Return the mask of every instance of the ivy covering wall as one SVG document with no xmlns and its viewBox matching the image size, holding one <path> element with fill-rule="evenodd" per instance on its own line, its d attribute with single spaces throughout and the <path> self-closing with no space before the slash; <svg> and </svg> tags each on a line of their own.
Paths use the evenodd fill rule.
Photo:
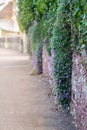
<svg viewBox="0 0 87 130">
<path fill-rule="evenodd" d="M 62 108 L 66 108 L 69 107 L 71 98 L 71 82 L 72 58 L 72 54 L 75 50 L 79 52 L 80 52 L 80 50 L 84 48 L 87 49 L 87 1 L 85 0 L 48 0 L 22 0 L 24 1 L 18 0 L 18 6 L 19 10 L 18 13 L 18 17 L 19 25 L 21 30 L 27 33 L 30 27 L 31 29 L 32 44 L 33 54 L 38 54 L 35 52 L 40 52 L 39 54 L 43 53 L 42 52 L 42 47 L 45 41 L 46 45 L 46 48 L 49 54 L 52 56 L 51 50 L 54 50 L 53 60 L 53 64 L 54 70 L 53 75 L 55 82 L 56 89 L 55 89 L 57 97 L 58 97 L 58 101 L 62 107 Z M 41 60 L 40 64 L 42 62 L 42 58 Z M 38 59 L 37 57 L 37 61 L 39 61 Z"/>
<path fill-rule="evenodd" d="M 55 81 L 56 89 L 57 94 L 59 103 L 62 104 L 63 109 L 64 108 L 69 107 L 71 95 L 71 76 L 72 60 L 72 53 L 71 48 L 70 44 L 71 45 L 70 41 L 71 35 L 70 28 L 70 24 L 67 20 L 68 18 L 68 14 L 70 10 L 69 5 L 67 2 L 65 3 L 59 3 L 59 7 L 57 11 L 57 17 L 53 32 L 52 41 L 51 40 L 52 44 L 52 49 L 54 49 L 53 65 L 54 67 L 54 77 Z"/>
</svg>

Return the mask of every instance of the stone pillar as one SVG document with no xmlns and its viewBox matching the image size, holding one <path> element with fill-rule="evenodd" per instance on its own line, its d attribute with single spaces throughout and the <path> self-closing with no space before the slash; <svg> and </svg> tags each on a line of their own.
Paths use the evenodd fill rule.
<svg viewBox="0 0 87 130">
<path fill-rule="evenodd" d="M 43 60 L 42 59 L 42 45 L 40 45 L 37 50 L 33 53 L 33 70 L 34 72 L 32 73 L 38 74 L 42 74 L 43 70 L 42 69 Z"/>
<path fill-rule="evenodd" d="M 82 54 L 85 52 L 81 52 L 83 53 L 81 54 L 74 53 L 73 56 L 72 74 L 72 97 L 71 108 L 71 112 L 75 119 L 76 125 L 79 129 L 80 130 L 86 130 L 87 128 L 87 56 Z"/>
</svg>

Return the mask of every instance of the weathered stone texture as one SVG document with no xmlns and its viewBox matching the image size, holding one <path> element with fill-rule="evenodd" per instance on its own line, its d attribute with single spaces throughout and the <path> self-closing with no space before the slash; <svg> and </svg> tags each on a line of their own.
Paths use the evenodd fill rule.
<svg viewBox="0 0 87 130">
<path fill-rule="evenodd" d="M 43 73 L 48 79 L 51 86 L 53 86 L 53 76 L 52 78 L 53 72 L 52 59 L 52 57 L 48 55 L 47 51 L 46 50 L 44 46 L 43 48 Z"/>
<path fill-rule="evenodd" d="M 71 108 L 71 112 L 74 117 L 76 125 L 79 129 L 80 130 L 87 130 L 87 72 L 86 68 L 87 66 L 86 62 L 87 56 L 82 55 L 75 53 L 74 52 L 72 59 L 73 59 L 72 62 L 73 62 L 72 67 L 72 95 Z M 43 49 L 43 72 L 44 74 L 48 79 L 50 83 L 51 88 L 53 89 L 54 83 L 52 75 L 53 75 L 53 74 L 52 57 L 49 56 L 44 46 Z M 55 97 L 56 99 L 56 96 Z"/>
<path fill-rule="evenodd" d="M 76 124 L 79 129 L 80 130 L 87 130 L 87 72 L 86 68 L 87 64 L 85 64 L 85 61 L 87 57 L 85 57 L 81 55 L 74 53 L 73 56 L 73 60 L 72 75 L 72 104 L 71 102 L 72 106 L 71 104 L 72 108 L 72 115 L 74 116 L 76 123 Z"/>
</svg>

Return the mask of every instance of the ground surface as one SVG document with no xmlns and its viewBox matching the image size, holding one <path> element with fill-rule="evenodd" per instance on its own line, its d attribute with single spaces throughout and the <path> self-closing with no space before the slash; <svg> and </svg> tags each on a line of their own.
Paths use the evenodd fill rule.
<svg viewBox="0 0 87 130">
<path fill-rule="evenodd" d="M 31 73 L 32 66 L 28 56 L 23 55 L 15 51 L 0 49 L 0 130 L 76 130 L 72 124 L 71 123 L 71 116 L 64 113 L 59 112 L 55 111 L 55 107 L 53 105 L 52 101 L 49 97 L 50 90 L 46 82 L 42 78 L 42 76 L 33 76 L 29 73 Z"/>
</svg>

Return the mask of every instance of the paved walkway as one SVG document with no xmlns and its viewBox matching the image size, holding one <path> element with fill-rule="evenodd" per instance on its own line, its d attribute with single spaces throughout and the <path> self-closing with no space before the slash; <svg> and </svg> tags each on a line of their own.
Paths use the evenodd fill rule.
<svg viewBox="0 0 87 130">
<path fill-rule="evenodd" d="M 68 127 L 66 127 L 61 124 L 65 124 L 67 126 L 67 123 L 64 121 L 67 120 L 67 115 L 65 115 L 65 119 L 62 119 L 62 122 L 61 119 L 61 114 L 55 111 L 52 103 L 48 96 L 49 94 L 49 88 L 47 87 L 45 82 L 41 81 L 41 77 L 39 76 L 31 76 L 30 73 L 32 66 L 30 62 L 29 61 L 29 57 L 27 56 L 22 55 L 19 53 L 14 51 L 2 49 L 0 49 L 0 130 L 75 130 L 73 126 L 69 124 Z"/>
</svg>

